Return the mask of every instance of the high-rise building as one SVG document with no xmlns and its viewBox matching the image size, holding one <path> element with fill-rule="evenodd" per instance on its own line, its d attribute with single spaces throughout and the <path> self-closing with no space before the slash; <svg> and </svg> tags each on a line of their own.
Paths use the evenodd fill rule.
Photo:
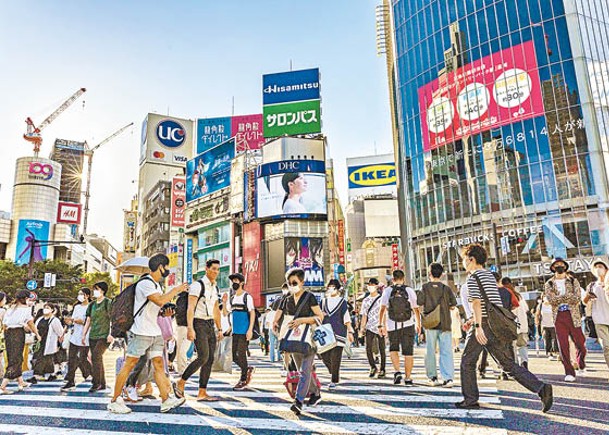
<svg viewBox="0 0 609 435">
<path fill-rule="evenodd" d="M 85 143 L 75 141 L 60 139 L 56 139 L 54 145 L 50 158 L 62 165 L 60 192 L 59 201 L 77 203 L 81 203 L 83 165 L 85 152 Z"/>
<path fill-rule="evenodd" d="M 450 282 L 462 283 L 466 277 L 457 251 L 471 241 L 483 244 L 491 254 L 487 266 L 513 279 L 522 291 L 540 290 L 553 258 L 565 257 L 577 277 L 589 273 L 592 259 L 609 254 L 608 184 L 609 120 L 608 76 L 609 52 L 609 21 L 604 0 L 479 0 L 475 2 L 463 0 L 384 0 L 379 15 L 388 39 L 389 78 L 397 129 L 401 228 L 410 279 L 418 286 L 426 279 L 426 267 L 435 260 L 445 264 Z"/>
</svg>

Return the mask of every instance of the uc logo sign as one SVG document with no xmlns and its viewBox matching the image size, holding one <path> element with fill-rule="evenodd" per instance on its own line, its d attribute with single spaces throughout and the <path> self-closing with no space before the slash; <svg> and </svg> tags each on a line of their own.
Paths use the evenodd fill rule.
<svg viewBox="0 0 609 435">
<path fill-rule="evenodd" d="M 173 120 L 167 120 L 162 121 L 157 125 L 156 134 L 159 141 L 163 146 L 170 148 L 178 148 L 185 142 L 186 134 L 185 128 L 179 123 Z"/>
<path fill-rule="evenodd" d="M 49 164 L 45 164 L 38 162 L 30 162 L 28 172 L 33 175 L 40 176 L 44 180 L 50 180 L 53 176 L 54 171 L 53 170 L 53 166 Z"/>
<path fill-rule="evenodd" d="M 349 182 L 357 187 L 367 187 L 391 185 L 396 183 L 396 170 L 394 164 L 381 164 L 377 165 L 373 165 L 354 168 L 349 170 Z"/>
</svg>

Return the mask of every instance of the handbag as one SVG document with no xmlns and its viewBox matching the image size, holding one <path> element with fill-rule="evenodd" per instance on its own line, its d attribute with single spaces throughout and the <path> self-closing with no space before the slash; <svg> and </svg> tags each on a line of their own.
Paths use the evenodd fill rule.
<svg viewBox="0 0 609 435">
<path fill-rule="evenodd" d="M 317 349 L 317 354 L 322 354 L 334 348 L 338 345 L 337 340 L 332 327 L 330 324 L 319 324 L 315 330 L 312 337 L 313 342 Z"/>
<path fill-rule="evenodd" d="M 289 328 L 285 336 L 280 341 L 279 350 L 282 352 L 308 354 L 312 353 L 314 345 L 312 339 L 312 329 L 310 324 L 302 324 L 293 328 Z M 301 311 L 307 300 L 303 300 L 298 307 L 293 318 L 297 318 Z M 312 296 L 308 293 L 307 293 L 306 297 L 308 298 Z M 287 318 L 283 320 L 286 322 Z"/>
<path fill-rule="evenodd" d="M 422 320 L 422 325 L 424 329 L 432 329 L 436 327 L 440 324 L 441 320 L 441 302 L 445 299 L 445 295 L 446 289 L 442 287 L 443 291 L 442 296 L 436 307 L 430 312 L 423 315 Z"/>
<path fill-rule="evenodd" d="M 501 342 L 506 343 L 510 343 L 518 338 L 518 325 L 516 315 L 509 310 L 497 305 L 491 303 L 478 276 L 473 274 L 481 293 L 481 295 L 484 301 L 488 318 L 488 325 L 492 333 Z"/>
</svg>

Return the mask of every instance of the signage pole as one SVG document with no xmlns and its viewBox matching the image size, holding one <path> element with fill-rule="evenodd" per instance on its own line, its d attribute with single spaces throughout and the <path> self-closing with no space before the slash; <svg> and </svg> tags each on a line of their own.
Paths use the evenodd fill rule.
<svg viewBox="0 0 609 435">
<path fill-rule="evenodd" d="M 34 236 L 30 242 L 29 262 L 28 263 L 28 280 L 31 280 L 33 277 L 34 257 L 34 251 L 36 244 L 37 241 Z"/>
</svg>

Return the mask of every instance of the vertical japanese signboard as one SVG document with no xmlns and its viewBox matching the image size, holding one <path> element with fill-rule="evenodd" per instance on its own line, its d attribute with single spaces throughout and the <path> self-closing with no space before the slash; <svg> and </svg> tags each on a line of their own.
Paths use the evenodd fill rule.
<svg viewBox="0 0 609 435">
<path fill-rule="evenodd" d="M 263 127 L 263 114 L 252 114 L 250 115 L 241 115 L 229 117 L 223 117 L 199 119 L 197 122 L 197 141 L 196 146 L 197 154 L 200 154 L 226 141 L 231 138 L 235 138 L 236 152 L 242 152 L 248 150 L 255 150 L 260 148 L 264 142 Z"/>
<path fill-rule="evenodd" d="M 399 248 L 398 244 L 392 244 L 392 266 L 393 270 L 395 270 L 399 269 Z"/>
<path fill-rule="evenodd" d="M 262 257 L 260 256 L 261 246 L 261 226 L 259 222 L 251 222 L 243 225 L 243 271 L 246 281 L 246 285 L 247 291 L 252 295 L 256 308 L 263 305 L 261 293 L 262 289 L 263 270 L 262 265 Z"/>
<path fill-rule="evenodd" d="M 183 228 L 185 224 L 185 215 L 186 193 L 185 177 L 175 177 L 172 179 L 171 198 L 171 226 L 174 227 Z"/>
<path fill-rule="evenodd" d="M 344 220 L 339 220 L 337 226 L 338 248 L 339 254 L 338 252 L 339 258 L 339 264 L 344 265 L 345 263 L 345 231 Z"/>
</svg>

